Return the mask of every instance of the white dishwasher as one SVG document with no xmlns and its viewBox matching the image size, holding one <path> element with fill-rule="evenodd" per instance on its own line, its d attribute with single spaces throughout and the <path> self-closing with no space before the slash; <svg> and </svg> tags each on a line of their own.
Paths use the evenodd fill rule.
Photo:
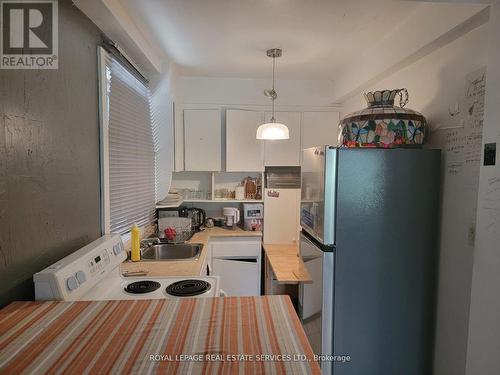
<svg viewBox="0 0 500 375">
<path fill-rule="evenodd" d="M 221 238 L 211 241 L 211 273 L 220 277 L 220 287 L 226 292 L 228 296 L 255 296 L 260 295 L 261 285 L 261 239 L 258 237 L 232 237 L 230 238 Z"/>
</svg>

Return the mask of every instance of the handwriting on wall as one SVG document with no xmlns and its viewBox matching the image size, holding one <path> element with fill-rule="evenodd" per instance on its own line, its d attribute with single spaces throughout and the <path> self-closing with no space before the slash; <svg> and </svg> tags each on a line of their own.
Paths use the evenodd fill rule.
<svg viewBox="0 0 500 375">
<path fill-rule="evenodd" d="M 446 137 L 446 153 L 447 161 L 446 165 L 448 174 L 453 175 L 460 174 L 465 166 L 477 167 L 478 171 L 481 158 L 482 134 L 484 111 L 485 87 L 485 78 L 486 72 L 484 68 L 466 75 L 466 89 L 460 106 L 461 110 L 458 116 L 454 116 L 453 120 L 462 123 L 464 127 L 458 127 L 447 130 Z"/>
</svg>

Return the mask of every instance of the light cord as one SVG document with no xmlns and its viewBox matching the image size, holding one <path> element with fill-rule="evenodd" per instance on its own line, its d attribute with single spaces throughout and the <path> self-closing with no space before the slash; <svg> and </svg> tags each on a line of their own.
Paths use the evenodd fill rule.
<svg viewBox="0 0 500 375">
<path fill-rule="evenodd" d="M 275 61 L 276 59 L 273 55 L 273 67 L 272 86 L 272 90 L 273 94 L 271 98 L 272 98 L 272 113 L 271 122 L 275 123 L 275 110 L 274 103 L 276 94 L 275 89 Z"/>
</svg>

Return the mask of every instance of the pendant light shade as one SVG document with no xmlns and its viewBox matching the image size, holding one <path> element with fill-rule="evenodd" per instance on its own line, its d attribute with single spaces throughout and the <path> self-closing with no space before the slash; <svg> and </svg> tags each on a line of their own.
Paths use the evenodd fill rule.
<svg viewBox="0 0 500 375">
<path fill-rule="evenodd" d="M 281 123 L 275 121 L 275 117 L 274 102 L 278 95 L 275 89 L 275 73 L 276 67 L 275 58 L 282 56 L 282 50 L 277 48 L 267 50 L 267 56 L 273 58 L 273 65 L 272 88 L 271 90 L 265 90 L 264 93 L 266 96 L 271 98 L 272 102 L 272 116 L 270 122 L 260 125 L 257 130 L 256 135 L 256 139 L 263 140 L 280 140 L 289 139 L 289 130 L 287 126 Z"/>
<path fill-rule="evenodd" d="M 257 132 L 256 138 L 262 140 L 278 140 L 289 139 L 289 130 L 287 126 L 283 124 L 275 122 L 270 122 L 261 125 L 258 127 Z"/>
</svg>

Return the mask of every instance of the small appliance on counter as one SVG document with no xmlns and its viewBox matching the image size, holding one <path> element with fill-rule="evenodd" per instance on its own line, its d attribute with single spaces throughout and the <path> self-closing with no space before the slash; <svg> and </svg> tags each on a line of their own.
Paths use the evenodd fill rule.
<svg viewBox="0 0 500 375">
<path fill-rule="evenodd" d="M 159 214 L 159 218 L 168 217 L 187 217 L 187 207 L 185 206 L 181 206 L 177 207 L 173 207 L 165 208 L 158 209 Z"/>
<path fill-rule="evenodd" d="M 225 217 L 226 225 L 227 228 L 236 229 L 236 227 L 240 220 L 240 212 L 237 208 L 231 207 L 224 207 L 223 210 L 223 216 Z"/>
<path fill-rule="evenodd" d="M 249 204 L 245 203 L 243 206 L 244 226 L 244 230 L 249 231 L 258 231 L 262 230 L 263 226 L 264 218 L 264 208 L 263 204 L 257 203 L 259 204 Z"/>
<path fill-rule="evenodd" d="M 199 230 L 201 226 L 205 223 L 206 218 L 206 214 L 204 210 L 200 208 L 192 207 L 186 209 L 187 215 L 187 217 L 191 219 L 192 221 L 192 229 L 195 230 Z"/>
</svg>

